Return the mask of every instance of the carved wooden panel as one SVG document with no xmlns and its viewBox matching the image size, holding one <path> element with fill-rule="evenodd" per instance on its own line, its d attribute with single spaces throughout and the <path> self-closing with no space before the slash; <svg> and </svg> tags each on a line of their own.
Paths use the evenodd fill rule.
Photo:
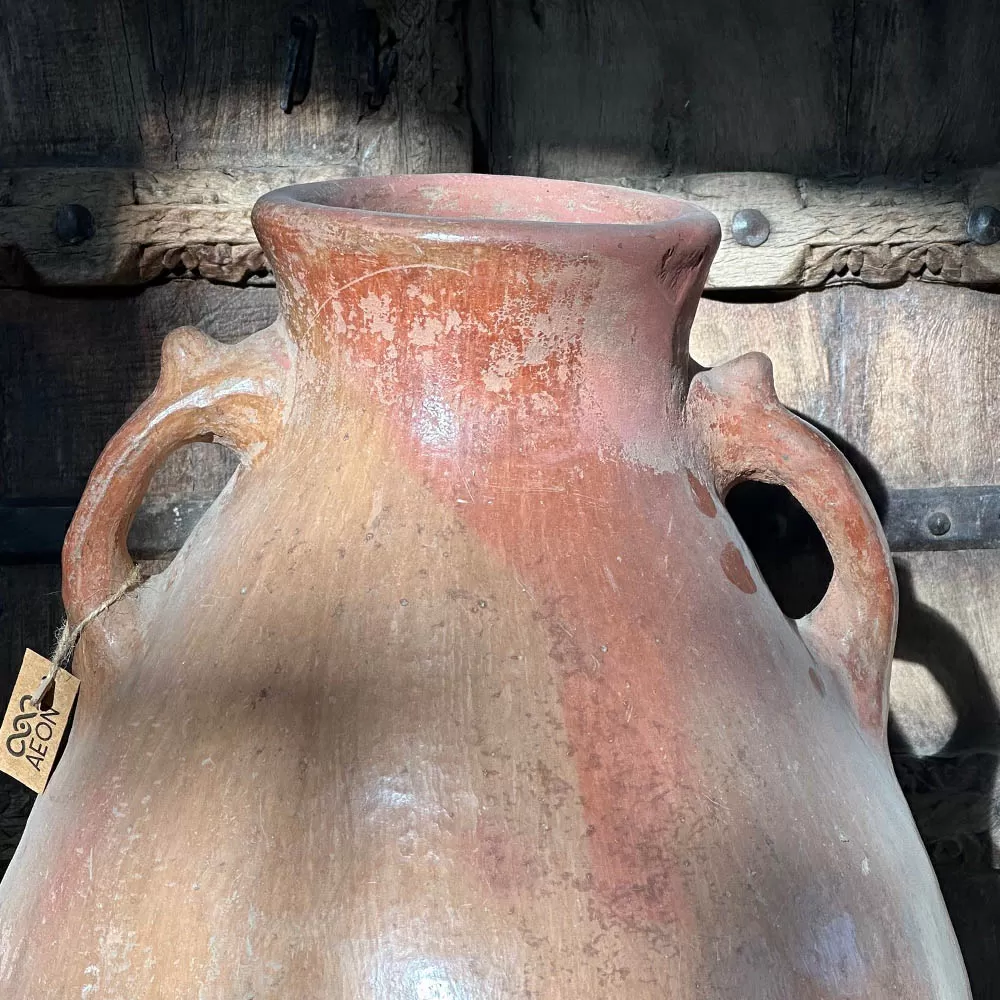
<svg viewBox="0 0 1000 1000">
<path fill-rule="evenodd" d="M 696 203 L 717 215 L 724 235 L 709 280 L 709 289 L 788 289 L 845 284 L 888 286 L 910 279 L 953 285 L 1000 285 L 1000 244 L 980 245 L 970 237 L 967 226 L 970 213 L 983 204 L 1000 204 L 1000 169 L 980 169 L 950 180 L 916 184 L 873 179 L 862 182 L 829 181 L 759 173 L 713 174 L 661 178 L 627 177 L 600 180 L 656 191 Z M 76 169 L 0 171 L 0 245 L 9 247 L 6 263 L 0 258 L 0 282 L 20 288 L 40 284 L 135 284 L 167 277 L 201 277 L 226 283 L 272 283 L 272 278 L 249 221 L 254 200 L 272 188 L 331 177 L 331 166 L 309 167 L 212 170 Z M 53 225 L 58 211 L 67 204 L 84 205 L 93 217 L 93 235 L 77 245 L 60 242 Z M 732 231 L 733 214 L 747 207 L 762 212 L 770 227 L 766 240 L 758 246 L 740 245 Z M 339 173 L 357 173 L 356 164 L 339 165 Z"/>
</svg>

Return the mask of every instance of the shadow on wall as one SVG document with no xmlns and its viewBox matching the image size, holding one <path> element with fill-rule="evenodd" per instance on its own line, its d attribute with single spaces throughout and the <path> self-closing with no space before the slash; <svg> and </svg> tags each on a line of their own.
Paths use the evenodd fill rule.
<svg viewBox="0 0 1000 1000">
<path fill-rule="evenodd" d="M 1000 873 L 993 868 L 1000 860 L 993 845 L 1000 831 L 995 795 L 1000 747 L 1000 709 L 981 664 L 960 631 L 941 613 L 920 601 L 906 556 L 893 560 L 899 584 L 900 602 L 893 689 L 897 712 L 905 709 L 905 717 L 890 712 L 888 738 L 895 772 L 938 876 L 967 965 L 976 1000 L 1000 998 L 1000 973 L 996 959 L 1000 949 Z M 725 502 L 783 612 L 796 619 L 812 610 L 824 594 L 834 568 L 828 549 L 812 519 L 784 487 L 752 482 L 733 490 Z M 887 489 L 875 469 L 857 449 L 829 429 L 809 420 L 836 443 L 858 473 L 881 516 L 887 507 Z M 907 672 L 916 672 L 916 685 L 906 689 Z"/>
<path fill-rule="evenodd" d="M 1000 997 L 1000 970 L 996 969 L 1000 936 L 1000 872 L 996 871 L 997 853 L 993 843 L 998 835 L 995 794 L 998 766 L 997 735 L 1000 712 L 976 656 L 956 628 L 935 610 L 920 602 L 914 591 L 909 568 L 897 560 L 896 565 L 900 588 L 900 621 L 896 658 L 921 664 L 941 687 L 954 713 L 955 727 L 946 744 L 930 756 L 916 754 L 891 715 L 889 737 L 895 771 L 937 873 L 964 956 L 976 1000 Z"/>
<path fill-rule="evenodd" d="M 1000 710 L 981 663 L 958 629 L 936 610 L 921 602 L 914 589 L 912 575 L 904 557 L 895 559 L 901 601 L 895 659 L 921 665 L 939 685 L 954 717 L 954 727 L 946 742 L 931 754 L 919 754 L 890 710 L 889 743 L 895 771 L 938 876 L 966 962 L 976 1000 L 1000 999 L 1000 971 L 997 967 L 1000 939 L 1000 873 L 993 868 L 998 859 L 993 839 L 1000 834 L 995 798 L 1000 742 Z M 886 486 L 868 460 L 853 446 L 825 427 L 817 425 L 847 456 L 868 491 L 880 516 L 886 511 Z"/>
</svg>

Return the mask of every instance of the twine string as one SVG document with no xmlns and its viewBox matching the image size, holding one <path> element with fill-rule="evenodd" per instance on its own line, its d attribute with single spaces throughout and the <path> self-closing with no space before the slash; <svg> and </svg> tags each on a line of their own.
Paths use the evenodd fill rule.
<svg viewBox="0 0 1000 1000">
<path fill-rule="evenodd" d="M 31 705 L 36 708 L 48 691 L 55 679 L 57 673 L 64 663 L 70 658 L 83 631 L 93 620 L 126 595 L 126 593 L 139 583 L 141 578 L 139 567 L 135 565 L 127 578 L 115 592 L 90 612 L 74 627 L 70 628 L 68 619 L 64 619 L 58 633 L 56 646 L 50 657 L 51 667 L 42 679 L 31 700 Z"/>
</svg>

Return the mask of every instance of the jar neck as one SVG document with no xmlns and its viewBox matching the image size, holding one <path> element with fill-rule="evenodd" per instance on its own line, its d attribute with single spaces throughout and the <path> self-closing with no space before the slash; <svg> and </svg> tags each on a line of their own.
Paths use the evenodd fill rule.
<svg viewBox="0 0 1000 1000">
<path fill-rule="evenodd" d="M 590 254 L 566 254 L 540 247 L 505 248 L 465 246 L 438 253 L 392 252 L 370 257 L 334 251 L 278 265 L 278 283 L 289 328 L 303 358 L 312 358 L 311 386 L 322 397 L 332 384 L 345 389 L 359 402 L 385 408 L 411 434 L 414 446 L 436 452 L 489 453 L 497 450 L 517 454 L 615 447 L 647 456 L 666 419 L 680 410 L 688 380 L 687 338 L 700 284 L 688 271 L 672 286 L 659 271 Z"/>
</svg>

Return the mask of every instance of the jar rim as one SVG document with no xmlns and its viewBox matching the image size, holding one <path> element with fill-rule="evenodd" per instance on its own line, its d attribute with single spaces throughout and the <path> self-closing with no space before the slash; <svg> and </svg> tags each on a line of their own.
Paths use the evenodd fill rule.
<svg viewBox="0 0 1000 1000">
<path fill-rule="evenodd" d="M 417 227 L 422 238 L 434 237 L 428 226 L 443 239 L 475 240 L 485 232 L 499 231 L 527 236 L 530 232 L 595 230 L 600 232 L 653 230 L 662 232 L 679 224 L 703 231 L 706 245 L 718 242 L 720 231 L 716 217 L 696 204 L 662 194 L 601 183 L 510 175 L 463 174 L 413 174 L 342 178 L 288 186 L 265 194 L 254 207 L 253 216 L 255 227 L 274 216 L 307 214 L 390 227 Z"/>
</svg>

